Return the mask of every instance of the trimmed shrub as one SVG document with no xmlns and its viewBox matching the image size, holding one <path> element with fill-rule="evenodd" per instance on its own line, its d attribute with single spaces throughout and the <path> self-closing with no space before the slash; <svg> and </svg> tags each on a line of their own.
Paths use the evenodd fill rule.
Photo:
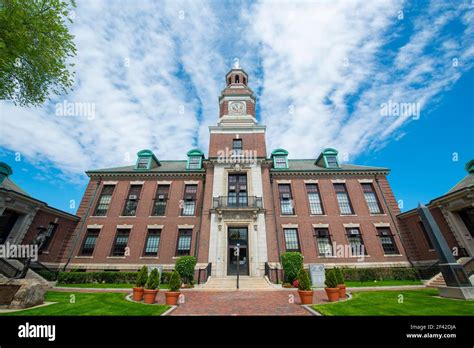
<svg viewBox="0 0 474 348">
<path fill-rule="evenodd" d="M 178 272 L 177 271 L 173 271 L 175 272 L 172 272 L 169 283 L 169 287 L 170 291 L 174 292 L 179 291 L 179 290 L 181 286 L 181 278 Z"/>
<path fill-rule="evenodd" d="M 161 284 L 168 284 L 170 280 L 172 273 L 173 272 L 162 272 L 161 279 Z"/>
<path fill-rule="evenodd" d="M 102 272 L 60 272 L 58 276 L 58 283 L 63 284 L 77 284 L 98 283 L 102 283 L 115 284 L 119 283 L 130 284 L 135 284 L 138 272 L 109 272 L 106 271 Z"/>
<path fill-rule="evenodd" d="M 154 290 L 158 288 L 160 284 L 160 278 L 158 268 L 157 270 L 156 268 L 152 270 L 146 282 L 145 287 L 147 289 Z"/>
<path fill-rule="evenodd" d="M 301 268 L 297 275 L 298 283 L 298 289 L 301 290 L 306 291 L 310 291 L 311 289 L 311 282 L 307 272 L 302 268 Z"/>
<path fill-rule="evenodd" d="M 177 260 L 175 265 L 175 269 L 179 274 L 182 280 L 185 284 L 193 284 L 194 276 L 194 271 L 196 264 L 196 258 L 193 256 L 182 256 Z"/>
<path fill-rule="evenodd" d="M 148 269 L 146 265 L 144 265 L 140 270 L 138 273 L 135 284 L 137 288 L 144 287 L 147 281 L 148 275 Z"/>
<path fill-rule="evenodd" d="M 50 271 L 44 270 L 34 270 L 36 273 L 48 281 L 56 281 L 58 276 L 57 272 Z"/>
<path fill-rule="evenodd" d="M 420 279 L 417 270 L 413 268 L 391 267 L 387 267 L 385 268 L 342 268 L 341 271 L 343 276 L 345 280 L 365 282 L 365 281 L 394 280 L 413 280 Z"/>
<path fill-rule="evenodd" d="M 325 283 L 326 287 L 331 288 L 337 288 L 338 283 L 337 280 L 336 276 L 335 271 L 334 269 L 330 269 L 327 273 Z"/>
<path fill-rule="evenodd" d="M 286 252 L 281 255 L 281 262 L 284 272 L 285 282 L 293 283 L 293 282 L 297 277 L 299 270 L 303 268 L 303 255 L 299 252 Z"/>
<path fill-rule="evenodd" d="M 334 267 L 334 269 L 336 277 L 338 284 L 339 285 L 340 285 L 344 284 L 344 278 L 342 270 L 338 267 Z"/>
</svg>

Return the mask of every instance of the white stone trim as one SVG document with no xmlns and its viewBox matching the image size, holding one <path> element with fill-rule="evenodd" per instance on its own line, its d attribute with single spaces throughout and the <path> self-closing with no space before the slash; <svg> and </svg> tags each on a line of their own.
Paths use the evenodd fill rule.
<svg viewBox="0 0 474 348">
<path fill-rule="evenodd" d="M 122 225 L 118 225 L 116 226 L 117 230 L 118 228 L 129 229 L 133 228 L 133 225 L 130 225 L 124 224 Z"/>
<path fill-rule="evenodd" d="M 189 229 L 189 228 L 193 229 L 194 227 L 194 225 L 191 225 L 186 224 L 182 225 L 178 225 L 178 228 L 181 229 Z"/>
<path fill-rule="evenodd" d="M 87 225 L 87 229 L 102 229 L 103 227 L 103 225 L 94 224 L 92 225 Z"/>
<path fill-rule="evenodd" d="M 130 181 L 130 185 L 144 185 L 145 181 Z"/>
<path fill-rule="evenodd" d="M 147 225 L 147 229 L 163 229 L 164 225 L 153 224 L 151 225 Z"/>
<path fill-rule="evenodd" d="M 316 184 L 320 181 L 319 180 L 311 179 L 307 180 L 304 180 L 304 183 L 307 184 Z"/>
<path fill-rule="evenodd" d="M 315 223 L 317 224 L 312 224 L 313 228 L 329 228 L 329 224 L 319 223 Z"/>
<path fill-rule="evenodd" d="M 390 223 L 380 222 L 378 223 L 374 223 L 372 224 L 376 227 L 390 227 Z"/>
<path fill-rule="evenodd" d="M 373 183 L 373 179 L 358 179 L 358 182 L 361 183 Z"/>
<path fill-rule="evenodd" d="M 276 180 L 276 183 L 279 184 L 291 184 L 291 180 L 281 179 L 283 180 Z"/>
<path fill-rule="evenodd" d="M 118 183 L 118 181 L 103 181 L 103 185 L 117 185 Z"/>
<path fill-rule="evenodd" d="M 192 185 L 199 184 L 199 181 L 193 180 L 189 181 L 184 181 L 184 184 L 187 185 Z"/>
<path fill-rule="evenodd" d="M 159 185 L 171 185 L 172 181 L 160 180 L 162 181 L 158 180 L 157 183 Z"/>
<path fill-rule="evenodd" d="M 331 182 L 334 183 L 346 183 L 346 179 L 332 179 Z"/>
<path fill-rule="evenodd" d="M 358 223 L 346 223 L 342 225 L 346 228 L 360 228 L 360 224 Z"/>
<path fill-rule="evenodd" d="M 285 228 L 298 228 L 298 224 L 293 224 L 289 223 L 291 224 L 282 224 L 282 227 Z"/>
</svg>

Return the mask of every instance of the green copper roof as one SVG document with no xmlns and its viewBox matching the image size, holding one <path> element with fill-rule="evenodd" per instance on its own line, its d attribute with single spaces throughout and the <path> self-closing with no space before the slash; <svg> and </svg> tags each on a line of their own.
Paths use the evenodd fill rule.
<svg viewBox="0 0 474 348">
<path fill-rule="evenodd" d="M 474 186 L 474 160 L 471 160 L 465 164 L 465 169 L 468 173 L 464 178 L 448 191 L 448 193 L 450 193 L 472 186 Z"/>
<path fill-rule="evenodd" d="M 281 155 L 288 156 L 288 151 L 284 149 L 280 148 L 276 148 L 278 149 L 273 150 L 271 154 L 271 157 L 274 157 L 276 155 Z"/>
<path fill-rule="evenodd" d="M 192 170 L 186 169 L 187 160 L 176 160 L 174 161 L 160 161 L 161 166 L 151 168 L 147 170 L 137 171 L 135 165 L 117 167 L 101 169 L 90 170 L 86 172 L 86 174 L 115 173 L 135 173 L 139 172 L 146 173 L 173 173 L 180 172 L 185 173 L 194 171 L 199 172 L 203 172 L 203 169 L 197 170 Z"/>
<path fill-rule="evenodd" d="M 187 152 L 187 156 L 200 156 L 204 157 L 204 154 L 201 150 L 197 149 L 193 149 Z"/>
<path fill-rule="evenodd" d="M 314 159 L 289 159 L 289 169 L 278 169 L 276 170 L 272 168 L 271 172 L 306 172 L 310 171 L 323 172 L 329 172 L 352 171 L 388 171 L 391 169 L 384 167 L 373 167 L 356 165 L 348 164 L 340 164 L 340 168 L 326 168 L 322 166 L 316 165 Z"/>
</svg>

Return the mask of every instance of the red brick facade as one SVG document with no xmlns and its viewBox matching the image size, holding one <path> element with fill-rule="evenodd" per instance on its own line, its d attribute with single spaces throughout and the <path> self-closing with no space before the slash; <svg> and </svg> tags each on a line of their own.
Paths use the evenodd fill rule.
<svg viewBox="0 0 474 348">
<path fill-rule="evenodd" d="M 299 248 L 305 258 L 305 263 L 344 264 L 363 267 L 409 266 L 399 234 L 397 223 L 394 217 L 400 212 L 386 177 L 389 171 L 385 168 L 374 168 L 351 165 L 338 165 L 336 170 L 316 164 L 316 160 L 288 160 L 289 166 L 283 170 L 274 167 L 273 156 L 268 156 L 265 138 L 265 127 L 258 125 L 255 119 L 255 97 L 247 85 L 247 76 L 240 68 L 232 70 L 226 77 L 227 86 L 220 96 L 220 116 L 218 125 L 210 127 L 210 142 L 207 157 L 190 169 L 191 158 L 186 161 L 155 161 L 153 166 L 143 170 L 137 164 L 133 166 L 88 172 L 90 180 L 77 213 L 83 218 L 69 244 L 71 259 L 68 269 L 78 268 L 93 270 L 115 269 L 120 270 L 136 270 L 143 264 L 159 264 L 171 269 L 176 261 L 180 228 L 192 230 L 189 254 L 198 257 L 198 268 L 214 261 L 218 274 L 223 274 L 228 259 L 226 229 L 233 226 L 248 226 L 249 240 L 247 262 L 253 263 L 251 275 L 263 275 L 263 263 L 279 263 L 281 254 L 287 250 L 283 228 L 290 226 L 297 229 Z M 362 261 L 348 255 L 327 257 L 319 251 L 315 233 L 316 226 L 327 226 L 332 244 L 348 246 L 347 228 L 359 228 L 367 254 Z M 261 205 L 252 207 L 245 197 L 246 206 L 241 210 L 223 205 L 222 199 L 233 194 L 228 180 L 234 172 L 247 177 L 244 187 L 246 197 L 261 201 Z M 242 148 L 255 156 L 252 164 L 222 163 L 222 152 L 233 149 L 235 139 L 241 140 Z M 167 181 L 170 187 L 165 216 L 152 216 L 157 187 Z M 341 215 L 333 181 L 345 183 L 353 210 L 353 215 Z M 311 215 L 306 185 L 308 182 L 317 183 L 324 211 L 322 215 Z M 290 184 L 294 217 L 282 214 L 278 185 L 282 182 Z M 371 183 L 383 212 L 370 215 L 361 183 Z M 185 199 L 185 185 L 191 183 L 198 185 L 194 199 L 195 211 L 194 216 L 182 216 L 182 209 Z M 141 185 L 135 216 L 122 216 L 131 185 Z M 144 253 L 149 229 L 161 230 L 157 254 L 149 257 Z M 113 256 L 112 252 L 120 228 L 129 230 L 126 255 Z M 114 186 L 105 216 L 95 216 L 104 185 Z M 396 251 L 387 255 L 383 250 L 378 230 L 381 226 L 389 231 Z M 88 230 L 99 231 L 93 250 L 83 255 Z M 242 103 L 230 111 L 228 106 L 235 102 Z"/>
</svg>

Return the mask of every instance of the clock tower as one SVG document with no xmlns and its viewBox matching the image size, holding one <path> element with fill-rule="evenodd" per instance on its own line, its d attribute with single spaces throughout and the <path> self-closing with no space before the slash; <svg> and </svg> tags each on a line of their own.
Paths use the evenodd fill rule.
<svg viewBox="0 0 474 348">
<path fill-rule="evenodd" d="M 210 209 L 209 248 L 209 260 L 212 264 L 212 276 L 217 278 L 235 275 L 237 262 L 234 254 L 236 245 L 240 247 L 240 274 L 252 277 L 263 277 L 265 264 L 268 260 L 265 217 L 265 205 L 263 201 L 263 177 L 268 175 L 266 167 L 261 165 L 266 162 L 265 126 L 258 124 L 255 113 L 256 99 L 253 92 L 248 86 L 248 75 L 239 65 L 236 59 L 232 68 L 225 76 L 226 86 L 219 97 L 219 118 L 216 126 L 209 126 L 210 136 L 209 154 L 207 163 L 209 180 L 212 184 L 212 205 Z"/>
<path fill-rule="evenodd" d="M 248 75 L 239 65 L 237 60 L 230 71 L 225 76 L 226 82 L 226 86 L 219 98 L 220 122 L 225 121 L 221 118 L 228 117 L 227 121 L 234 121 L 238 120 L 242 121 L 251 117 L 256 124 L 255 113 L 255 107 L 256 99 L 252 90 L 248 86 Z"/>
<path fill-rule="evenodd" d="M 256 98 L 253 92 L 248 86 L 248 74 L 240 67 L 237 58 L 232 68 L 225 76 L 226 86 L 222 91 L 219 97 L 219 118 L 216 126 L 210 126 L 210 137 L 209 158 L 214 158 L 218 157 L 218 152 L 228 149 L 232 149 L 240 143 L 242 147 L 241 150 L 255 151 L 257 158 L 266 158 L 265 126 L 259 125 L 257 121 L 255 112 L 256 106 Z"/>
</svg>

